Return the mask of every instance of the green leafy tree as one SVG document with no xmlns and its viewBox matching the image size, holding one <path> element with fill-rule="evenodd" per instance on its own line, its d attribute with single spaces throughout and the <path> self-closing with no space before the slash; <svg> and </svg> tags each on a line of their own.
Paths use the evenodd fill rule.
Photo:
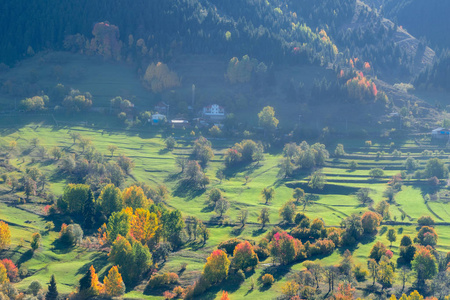
<svg viewBox="0 0 450 300">
<path fill-rule="evenodd" d="M 301 200 L 305 197 L 305 193 L 303 189 L 299 188 L 296 188 L 293 193 L 293 198 L 295 198 L 297 203 L 297 205 L 300 201 Z"/>
<path fill-rule="evenodd" d="M 322 172 L 318 171 L 315 171 L 310 177 L 308 184 L 309 187 L 313 189 L 317 189 L 322 190 L 324 187 L 326 183 L 326 177 Z"/>
<path fill-rule="evenodd" d="M 261 193 L 266 205 L 268 205 L 273 199 L 275 194 L 275 190 L 272 188 L 267 187 L 263 189 Z"/>
<path fill-rule="evenodd" d="M 334 153 L 336 157 L 341 157 L 345 155 L 344 147 L 343 144 L 338 144 L 335 149 Z"/>
<path fill-rule="evenodd" d="M 269 209 L 267 208 L 262 208 L 262 209 L 259 216 L 258 215 L 258 220 L 262 225 L 261 229 L 264 229 L 265 225 L 270 222 L 269 215 Z"/>
<path fill-rule="evenodd" d="M 162 218 L 163 228 L 163 235 L 166 240 L 171 243 L 173 248 L 177 249 L 181 246 L 182 242 L 182 232 L 185 227 L 185 224 L 180 211 L 178 210 L 174 210 L 172 211 L 168 211 L 164 213 Z"/>
<path fill-rule="evenodd" d="M 59 296 L 59 294 L 57 288 L 56 280 L 54 275 L 52 275 L 48 286 L 48 291 L 45 296 L 45 300 L 58 300 Z"/>
<path fill-rule="evenodd" d="M 378 271 L 378 279 L 379 283 L 383 286 L 383 288 L 391 287 L 394 283 L 395 279 L 395 273 L 394 269 L 392 265 L 389 261 L 381 260 L 379 264 Z"/>
<path fill-rule="evenodd" d="M 425 168 L 425 174 L 427 178 L 436 177 L 441 179 L 442 178 L 446 178 L 448 174 L 448 169 L 445 165 L 443 161 L 438 158 L 431 158 L 430 161 L 429 159 Z"/>
<path fill-rule="evenodd" d="M 166 138 L 165 143 L 166 147 L 169 151 L 173 150 L 176 146 L 176 141 L 174 137 L 172 136 L 168 136 L 170 137 Z"/>
<path fill-rule="evenodd" d="M 95 224 L 95 205 L 94 198 L 93 194 L 91 190 L 89 190 L 88 195 L 83 206 L 83 227 L 86 229 L 92 229 Z"/>
<path fill-rule="evenodd" d="M 114 152 L 117 151 L 118 147 L 115 145 L 109 145 L 108 144 L 107 149 L 111 154 L 111 158 L 112 157 L 114 156 Z"/>
<path fill-rule="evenodd" d="M 119 212 L 113 212 L 108 220 L 106 232 L 108 241 L 112 243 L 115 241 L 118 236 L 126 236 L 130 230 L 132 217 L 131 211 L 123 210 Z"/>
<path fill-rule="evenodd" d="M 82 214 L 83 206 L 89 196 L 90 188 L 88 185 L 80 184 L 69 184 L 64 190 L 62 198 L 58 202 L 58 207 L 61 211 L 66 212 L 73 213 L 78 214 L 76 213 Z"/>
<path fill-rule="evenodd" d="M 279 212 L 280 216 L 284 221 L 288 223 L 292 223 L 295 213 L 296 207 L 293 201 L 288 201 L 281 207 Z"/>
<path fill-rule="evenodd" d="M 410 262 L 414 259 L 415 251 L 416 253 L 416 248 L 413 244 L 412 240 L 408 235 L 404 235 L 401 240 L 400 245 L 400 256 L 405 264 L 410 264 Z"/>
<path fill-rule="evenodd" d="M 264 127 L 265 130 L 273 130 L 277 128 L 279 121 L 275 116 L 275 112 L 272 106 L 267 106 L 263 108 L 263 109 L 259 114 L 258 112 L 259 124 L 260 126 Z"/>
<path fill-rule="evenodd" d="M 225 199 L 221 198 L 216 202 L 214 210 L 218 215 L 219 213 L 220 218 L 224 217 L 223 216 L 228 210 L 230 206 L 229 202 Z"/>
<path fill-rule="evenodd" d="M 32 249 L 33 252 L 37 250 L 39 247 L 41 243 L 41 236 L 38 232 L 32 234 L 30 245 Z"/>
<path fill-rule="evenodd" d="M 369 171 L 369 176 L 374 179 L 380 178 L 384 176 L 384 171 L 382 169 L 378 168 L 374 168 Z"/>
<path fill-rule="evenodd" d="M 119 211 L 121 210 L 123 206 L 123 202 L 122 193 L 119 188 L 115 187 L 115 185 L 113 184 L 107 184 L 102 190 L 98 199 L 98 201 L 102 211 L 105 215 L 105 216 L 109 216 L 114 212 Z"/>
<path fill-rule="evenodd" d="M 373 202 L 372 197 L 371 199 L 370 194 L 371 190 L 368 188 L 360 188 L 356 193 L 357 200 L 363 204 L 364 205 L 368 204 L 372 202 Z"/>
<path fill-rule="evenodd" d="M 387 234 L 387 238 L 391 244 L 390 243 L 390 247 L 392 247 L 392 243 L 396 241 L 397 237 L 395 230 L 396 229 L 390 228 L 392 229 L 389 229 Z"/>
<path fill-rule="evenodd" d="M 222 194 L 220 190 L 216 188 L 212 188 L 209 194 L 208 199 L 210 203 L 211 204 L 215 205 L 221 198 L 222 200 Z"/>
</svg>

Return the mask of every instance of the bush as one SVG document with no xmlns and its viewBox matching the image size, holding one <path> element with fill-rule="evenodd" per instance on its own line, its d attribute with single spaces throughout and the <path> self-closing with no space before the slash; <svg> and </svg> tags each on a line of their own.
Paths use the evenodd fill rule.
<svg viewBox="0 0 450 300">
<path fill-rule="evenodd" d="M 366 269 L 365 270 L 361 264 L 356 264 L 353 270 L 353 273 L 357 281 L 360 282 L 365 281 L 367 276 L 369 275 L 368 271 Z"/>
<path fill-rule="evenodd" d="M 231 274 L 229 274 L 229 280 L 232 282 L 239 284 L 245 281 L 245 277 L 246 279 L 244 272 L 241 270 L 237 270 L 237 271 Z"/>
<path fill-rule="evenodd" d="M 270 274 L 266 274 L 262 276 L 261 280 L 263 285 L 267 286 L 271 286 L 274 282 L 275 281 L 273 276 Z"/>
<path fill-rule="evenodd" d="M 218 249 L 225 251 L 228 255 L 233 255 L 234 250 L 236 246 L 242 242 L 243 242 L 242 240 L 235 238 L 233 238 L 226 241 L 222 242 L 218 245 Z"/>
<path fill-rule="evenodd" d="M 308 257 L 310 257 L 318 255 L 328 255 L 332 254 L 335 248 L 335 244 L 331 240 L 327 239 L 319 239 L 309 247 L 308 252 Z"/>
<path fill-rule="evenodd" d="M 83 231 L 80 226 L 81 225 L 75 224 L 69 224 L 71 225 L 62 224 L 59 239 L 60 242 L 66 245 L 70 246 L 74 245 L 82 240 L 83 236 Z"/>
<path fill-rule="evenodd" d="M 423 226 L 433 226 L 435 223 L 434 219 L 429 216 L 421 216 L 417 221 L 418 225 L 422 227 Z"/>
<path fill-rule="evenodd" d="M 158 274 L 152 275 L 147 285 L 147 289 L 156 289 L 160 288 L 165 287 L 168 285 L 178 283 L 178 279 L 179 279 L 178 275 L 176 273 L 168 272 L 169 273 Z"/>
<path fill-rule="evenodd" d="M 268 249 L 267 248 L 263 248 L 258 246 L 255 246 L 254 249 L 255 252 L 258 257 L 259 262 L 260 261 L 263 261 L 269 257 L 270 255 L 270 253 Z"/>
</svg>

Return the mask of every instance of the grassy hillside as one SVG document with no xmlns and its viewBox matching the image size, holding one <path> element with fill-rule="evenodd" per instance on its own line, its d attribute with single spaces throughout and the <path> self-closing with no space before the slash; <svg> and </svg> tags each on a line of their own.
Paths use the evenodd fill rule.
<svg viewBox="0 0 450 300">
<path fill-rule="evenodd" d="M 49 175 L 56 171 L 57 166 L 53 163 L 33 163 L 32 159 L 35 154 L 29 152 L 29 141 L 34 137 L 38 137 L 44 147 L 63 146 L 69 151 L 76 149 L 68 133 L 77 132 L 91 139 L 97 149 L 106 154 L 108 144 L 118 145 L 118 153 L 125 154 L 134 160 L 136 167 L 126 184 L 138 181 L 157 184 L 166 184 L 172 192 L 168 205 L 181 210 L 184 216 L 196 216 L 206 222 L 214 218 L 215 213 L 204 208 L 208 191 L 198 194 L 186 194 L 177 188 L 177 179 L 179 171 L 175 165 L 175 158 L 190 152 L 192 138 L 187 132 L 179 131 L 174 132 L 178 145 L 172 153 L 165 150 L 162 137 L 170 133 L 149 128 L 140 132 L 99 130 L 80 127 L 70 127 L 58 128 L 40 123 L 17 128 L 2 128 L 0 146 L 5 149 L 13 139 L 17 141 L 18 149 L 9 161 L 21 173 L 29 166 L 37 166 Z M 256 219 L 263 204 L 260 194 L 262 188 L 270 186 L 275 188 L 275 198 L 269 206 L 271 226 L 281 222 L 278 211 L 283 204 L 292 197 L 293 188 L 299 186 L 310 192 L 306 184 L 307 174 L 287 180 L 277 179 L 278 165 L 281 155 L 276 149 L 269 149 L 260 165 L 254 163 L 244 168 L 232 170 L 221 183 L 216 177 L 216 171 L 223 166 L 223 150 L 240 140 L 222 139 L 212 140 L 215 156 L 206 171 L 211 180 L 211 187 L 219 187 L 230 202 L 229 225 L 209 225 L 211 237 L 203 248 L 193 243 L 170 255 L 167 263 L 160 266 L 161 270 L 178 272 L 182 262 L 188 263 L 187 270 L 180 275 L 181 283 L 189 284 L 198 276 L 207 256 L 221 241 L 234 237 L 258 241 L 267 230 L 261 231 Z M 10 195 L 8 186 L 1 184 L 1 190 L 12 202 L 4 198 L 0 208 L 0 218 L 8 222 L 12 229 L 12 246 L 4 256 L 11 257 L 23 268 L 28 269 L 28 276 L 16 285 L 23 290 L 33 280 L 44 282 L 54 273 L 59 280 L 60 291 L 68 293 L 76 287 L 77 281 L 89 266 L 93 263 L 101 278 L 108 265 L 105 252 L 90 251 L 81 246 L 68 250 L 59 249 L 54 242 L 58 235 L 57 229 L 44 236 L 41 248 L 33 255 L 29 250 L 29 243 L 32 232 L 43 230 L 47 218 L 44 213 L 40 198 L 32 198 L 31 204 L 18 204 L 15 199 L 21 196 L 21 192 Z M 359 204 L 354 195 L 358 188 L 369 187 L 374 190 L 372 196 L 376 204 L 383 199 L 383 192 L 390 177 L 402 171 L 404 158 L 393 158 L 387 154 L 379 159 L 375 157 L 377 151 L 390 152 L 389 140 L 372 141 L 372 147 L 366 147 L 361 141 L 346 139 L 338 141 L 347 145 L 347 154 L 344 158 L 328 160 L 323 172 L 327 177 L 327 185 L 323 191 L 311 191 L 317 198 L 306 207 L 305 213 L 312 218 L 321 218 L 329 226 L 339 226 L 342 220 L 353 213 L 360 214 L 368 209 Z M 393 219 L 400 220 L 401 210 L 407 214 L 406 224 L 393 226 L 399 234 L 415 235 L 416 229 L 414 223 L 421 215 L 432 215 L 438 223 L 450 223 L 450 207 L 443 192 L 440 201 L 424 202 L 423 193 L 429 191 L 427 185 L 405 180 L 402 190 L 396 197 L 396 204 L 389 209 Z M 233 285 L 210 289 L 203 298 L 207 299 L 220 294 L 222 289 L 230 291 L 235 299 L 252 299 L 256 297 L 273 298 L 281 292 L 281 287 L 290 275 L 302 269 L 302 263 L 276 269 L 276 283 L 268 290 L 259 288 L 249 291 L 252 282 L 257 282 L 260 275 L 273 270 L 270 258 L 258 266 L 254 274 L 248 274 L 246 281 L 240 286 Z M 364 241 L 352 250 L 355 261 L 364 263 L 373 244 L 379 240 L 388 245 L 385 226 L 381 226 L 379 235 Z M 424 166 L 425 159 L 420 153 L 425 149 L 439 149 L 424 140 L 421 148 L 408 140 L 395 147 L 415 158 Z M 443 251 L 450 250 L 450 236 L 446 225 L 440 225 L 435 228 L 440 236 L 437 249 Z M 249 223 L 241 233 L 233 225 L 240 210 L 246 208 L 249 212 Z M 64 179 L 51 177 L 51 191 L 58 195 L 68 182 Z M 319 260 L 325 265 L 334 264 L 340 260 L 344 249 L 338 249 L 332 255 Z M 385 177 L 375 181 L 369 177 L 369 170 L 376 167 L 385 168 Z M 142 287 L 138 286 L 136 291 L 129 292 L 130 297 L 142 298 Z M 353 171 L 347 166 L 350 161 L 358 162 L 359 167 Z M 398 254 L 398 241 L 392 249 L 395 258 Z M 447 153 L 438 155 L 447 162 Z M 296 210 L 303 211 L 301 205 Z"/>
</svg>

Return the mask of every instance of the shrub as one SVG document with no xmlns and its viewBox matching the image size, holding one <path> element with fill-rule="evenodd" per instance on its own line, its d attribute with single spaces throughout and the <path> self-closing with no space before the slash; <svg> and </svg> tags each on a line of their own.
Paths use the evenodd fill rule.
<svg viewBox="0 0 450 300">
<path fill-rule="evenodd" d="M 434 219 L 429 216 L 421 216 L 417 221 L 418 225 L 422 227 L 423 226 L 433 226 L 435 223 Z"/>
<path fill-rule="evenodd" d="M 262 276 L 261 280 L 263 285 L 267 286 L 271 286 L 274 282 L 275 281 L 273 276 L 270 274 L 266 274 Z"/>
<path fill-rule="evenodd" d="M 182 297 L 180 296 L 184 293 L 184 289 L 180 286 L 178 286 L 173 289 L 173 294 L 177 295 L 175 296 L 178 297 Z"/>
<path fill-rule="evenodd" d="M 59 237 L 59 241 L 64 244 L 70 246 L 75 244 L 81 241 L 83 237 L 83 231 L 79 225 L 77 224 L 69 224 L 71 225 L 62 224 L 60 233 Z"/>
<path fill-rule="evenodd" d="M 245 281 L 245 277 L 246 279 L 244 272 L 241 270 L 237 270 L 237 271 L 229 275 L 229 278 L 231 282 L 237 283 L 239 284 Z"/>
<path fill-rule="evenodd" d="M 237 245 L 243 242 L 242 240 L 235 238 L 233 238 L 226 241 L 222 242 L 218 245 L 218 249 L 225 251 L 228 255 L 232 255 Z"/>
<path fill-rule="evenodd" d="M 270 253 L 268 249 L 267 248 L 263 248 L 259 246 L 255 246 L 254 249 L 255 252 L 257 256 L 259 261 L 263 261 L 269 257 L 270 255 Z"/>
<path fill-rule="evenodd" d="M 364 268 L 363 267 L 361 264 L 356 264 L 353 270 L 353 273 L 357 281 L 360 282 L 365 281 L 367 276 L 369 275 L 368 271 Z"/>
<path fill-rule="evenodd" d="M 178 274 L 174 273 L 169 272 L 169 273 L 158 274 L 152 275 L 147 285 L 147 288 L 153 289 L 157 289 L 172 284 L 178 283 Z"/>
<path fill-rule="evenodd" d="M 328 255 L 332 254 L 335 248 L 335 244 L 329 239 L 319 239 L 309 247 L 308 252 L 308 257 L 311 257 L 317 255 Z"/>
</svg>

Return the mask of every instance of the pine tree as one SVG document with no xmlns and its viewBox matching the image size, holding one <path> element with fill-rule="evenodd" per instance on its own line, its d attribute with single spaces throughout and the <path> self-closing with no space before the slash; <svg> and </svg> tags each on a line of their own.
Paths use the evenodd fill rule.
<svg viewBox="0 0 450 300">
<path fill-rule="evenodd" d="M 91 229 L 93 226 L 95 222 L 94 216 L 95 214 L 95 205 L 92 192 L 89 188 L 88 195 L 88 196 L 85 201 L 83 207 L 83 214 L 84 218 L 83 223 L 83 227 L 86 229 Z"/>
<path fill-rule="evenodd" d="M 52 275 L 51 278 L 50 282 L 48 286 L 48 291 L 45 297 L 46 300 L 57 300 L 58 298 L 58 294 L 56 282 L 54 275 Z"/>
<path fill-rule="evenodd" d="M 84 276 L 80 279 L 79 284 L 79 290 L 80 292 L 88 290 L 91 286 L 92 278 L 90 270 L 88 270 Z"/>
<path fill-rule="evenodd" d="M 123 295 L 125 292 L 125 285 L 122 279 L 122 277 L 118 270 L 117 266 L 113 266 L 109 271 L 107 276 L 104 279 L 105 293 L 110 297 L 115 297 Z"/>
</svg>

